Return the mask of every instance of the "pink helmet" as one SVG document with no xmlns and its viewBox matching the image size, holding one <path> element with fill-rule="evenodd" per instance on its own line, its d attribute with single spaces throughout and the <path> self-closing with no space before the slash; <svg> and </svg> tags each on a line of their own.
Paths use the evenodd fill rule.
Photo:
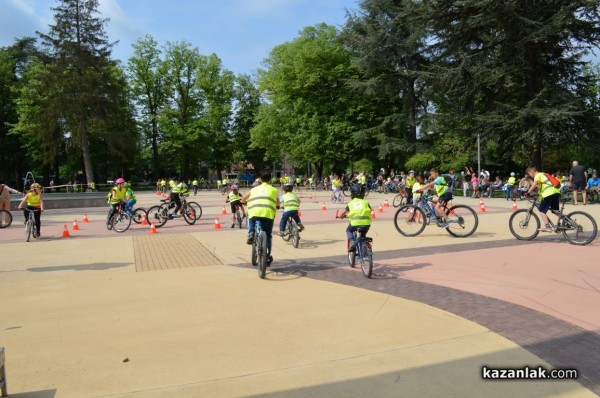
<svg viewBox="0 0 600 398">
<path fill-rule="evenodd" d="M 235 184 L 231 185 L 231 190 L 238 190 L 238 186 Z"/>
<path fill-rule="evenodd" d="M 115 182 L 117 184 L 121 184 L 125 182 L 126 181 L 122 178 L 118 178 Z"/>
</svg>

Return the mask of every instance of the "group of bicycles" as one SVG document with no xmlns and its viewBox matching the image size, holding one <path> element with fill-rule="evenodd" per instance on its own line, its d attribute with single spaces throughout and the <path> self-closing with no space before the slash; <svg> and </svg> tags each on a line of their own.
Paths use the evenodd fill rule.
<svg viewBox="0 0 600 398">
<path fill-rule="evenodd" d="M 170 213 L 175 204 L 169 199 L 162 199 L 160 205 L 151 206 L 147 211 L 143 208 L 137 208 L 127 212 L 123 203 L 118 204 L 113 215 L 107 221 L 107 229 L 122 233 L 128 230 L 132 221 L 137 224 L 142 224 L 145 218 L 148 223 L 154 223 L 155 227 L 159 228 L 165 225 L 169 220 L 174 218 Z M 197 202 L 189 201 L 185 198 L 181 198 L 181 208 L 175 217 L 182 217 L 188 225 L 193 225 L 202 217 L 202 208 Z"/>
</svg>

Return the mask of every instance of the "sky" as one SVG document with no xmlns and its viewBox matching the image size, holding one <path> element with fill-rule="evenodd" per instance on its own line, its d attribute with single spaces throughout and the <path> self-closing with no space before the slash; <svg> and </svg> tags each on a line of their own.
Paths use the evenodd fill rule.
<svg viewBox="0 0 600 398">
<path fill-rule="evenodd" d="M 161 46 L 168 42 L 187 41 L 204 55 L 214 53 L 223 61 L 223 66 L 237 74 L 244 73 L 251 74 L 261 67 L 261 62 L 276 45 L 293 40 L 304 27 L 324 22 L 339 27 L 344 25 L 346 18 L 346 10 L 355 10 L 359 0 L 99 0 L 99 10 L 102 18 L 110 18 L 105 30 L 111 42 L 120 41 L 113 48 L 113 58 L 121 60 L 124 64 L 133 53 L 132 44 L 149 33 Z M 57 4 L 55 0 L 0 0 L 0 47 L 12 45 L 17 37 L 34 36 L 36 31 L 47 33 L 49 24 L 54 22 L 52 8 Z"/>
</svg>

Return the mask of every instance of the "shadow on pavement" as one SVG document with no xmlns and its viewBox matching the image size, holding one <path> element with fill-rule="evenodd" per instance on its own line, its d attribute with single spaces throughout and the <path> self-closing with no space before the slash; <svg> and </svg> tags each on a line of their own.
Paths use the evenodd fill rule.
<svg viewBox="0 0 600 398">
<path fill-rule="evenodd" d="M 57 390 L 56 389 L 52 389 L 50 390 L 46 390 L 27 392 L 22 393 L 10 394 L 10 390 L 8 396 L 12 398 L 54 398 L 56 395 Z"/>
<path fill-rule="evenodd" d="M 93 263 L 91 264 L 73 265 L 50 267 L 44 267 L 28 268 L 27 271 L 32 272 L 40 272 L 63 271 L 67 270 L 82 271 L 99 271 L 111 269 L 116 268 L 120 268 L 125 267 L 131 265 L 131 263 Z"/>
</svg>

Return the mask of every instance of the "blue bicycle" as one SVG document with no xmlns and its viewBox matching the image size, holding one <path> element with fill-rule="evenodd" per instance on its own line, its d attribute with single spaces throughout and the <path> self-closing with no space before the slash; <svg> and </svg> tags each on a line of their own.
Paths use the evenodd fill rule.
<svg viewBox="0 0 600 398">
<path fill-rule="evenodd" d="M 366 278 L 371 278 L 373 269 L 373 256 L 372 245 L 373 239 L 366 236 L 367 228 L 358 227 L 356 231 L 352 231 L 352 239 L 355 243 L 355 251 L 347 251 L 349 265 L 354 268 L 356 264 L 356 257 L 360 261 L 362 273 Z M 347 239 L 347 248 L 350 248 L 351 241 Z M 337 217 L 339 218 L 346 218 L 345 217 Z"/>
<path fill-rule="evenodd" d="M 267 240 L 267 234 L 262 228 L 260 221 L 256 221 L 254 231 L 254 240 L 252 246 L 251 262 L 254 266 L 258 265 L 258 273 L 260 278 L 264 280 L 266 273 L 266 268 L 268 265 Z"/>
</svg>

